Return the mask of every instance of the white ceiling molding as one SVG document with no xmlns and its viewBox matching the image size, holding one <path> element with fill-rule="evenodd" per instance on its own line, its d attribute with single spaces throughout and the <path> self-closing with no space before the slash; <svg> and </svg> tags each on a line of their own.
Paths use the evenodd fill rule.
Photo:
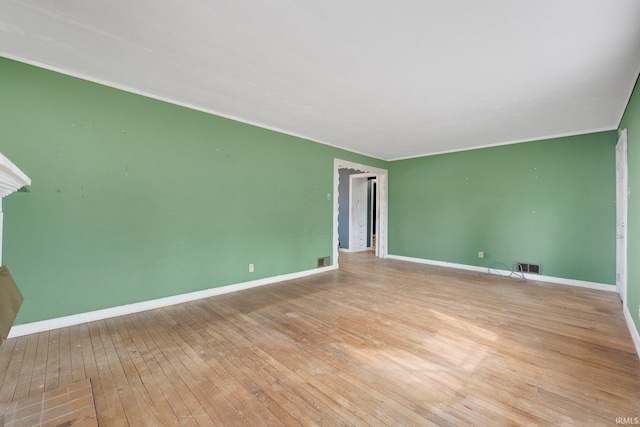
<svg viewBox="0 0 640 427">
<path fill-rule="evenodd" d="M 2 251 L 3 229 L 3 220 L 2 199 L 6 196 L 18 190 L 24 186 L 32 184 L 30 178 L 25 174 L 15 165 L 0 152 L 0 268 L 2 265 Z"/>
<path fill-rule="evenodd" d="M 105 2 L 28 0 L 3 0 L 0 5 L 0 55 L 137 93 L 386 160 L 405 158 L 613 129 L 617 129 L 640 69 L 640 0 L 482 0 L 405 0 L 398 2 L 373 2 L 365 0 L 315 2 L 308 0 L 274 2 L 189 0 L 157 3 L 151 0 Z"/>
<path fill-rule="evenodd" d="M 1 153 L 0 154 L 0 197 L 4 197 L 18 190 L 23 187 L 31 184 L 30 178 L 25 174 L 14 164 Z"/>
</svg>

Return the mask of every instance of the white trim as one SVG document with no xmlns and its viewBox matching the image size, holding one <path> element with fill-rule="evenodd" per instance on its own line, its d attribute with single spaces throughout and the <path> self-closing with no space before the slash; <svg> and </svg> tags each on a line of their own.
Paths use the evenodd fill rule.
<svg viewBox="0 0 640 427">
<path fill-rule="evenodd" d="M 2 202 L 3 198 L 0 197 L 0 267 L 2 266 L 3 248 L 3 233 L 4 215 L 2 207 Z"/>
<path fill-rule="evenodd" d="M 394 158 L 387 158 L 341 146 L 276 127 L 267 125 L 191 104 L 186 102 L 178 101 L 171 98 L 157 95 L 136 89 L 126 85 L 114 83 L 104 79 L 94 78 L 81 73 L 65 70 L 56 66 L 5 52 L 0 50 L 0 57 L 40 68 L 108 87 L 113 88 L 152 99 L 210 114 L 260 128 L 303 139 L 357 154 L 388 162 L 452 153 L 468 151 L 499 146 L 515 144 L 596 133 L 618 129 L 618 125 L 586 130 L 562 133 L 519 140 L 515 140 L 442 151 L 433 152 Z M 635 84 L 633 80 L 627 101 L 631 98 Z M 620 122 L 626 111 L 625 107 L 621 113 L 620 118 L 616 123 Z"/>
<path fill-rule="evenodd" d="M 616 146 L 616 234 L 616 287 L 621 299 L 622 303 L 626 305 L 627 297 L 628 271 L 628 231 L 627 233 L 628 217 L 629 189 L 628 182 L 628 156 L 627 129 L 623 129 L 619 132 L 619 136 Z"/>
<path fill-rule="evenodd" d="M 0 197 L 4 197 L 16 191 L 22 187 L 31 184 L 30 178 L 0 152 Z"/>
<path fill-rule="evenodd" d="M 633 95 L 635 87 L 639 80 L 640 71 L 640 67 L 639 65 L 634 75 L 632 76 L 636 76 L 635 79 L 630 79 L 632 80 L 629 88 L 628 89 L 628 95 L 624 98 L 625 102 L 617 122 L 620 125 L 629 105 L 630 100 Z"/>
<path fill-rule="evenodd" d="M 16 337 L 85 323 L 149 310 L 201 299 L 224 294 L 271 284 L 305 277 L 330 271 L 336 270 L 338 266 L 328 266 L 309 270 L 281 275 L 235 284 L 198 291 L 162 298 L 130 304 L 73 315 L 25 324 L 13 326 L 10 331 L 8 338 Z"/>
<path fill-rule="evenodd" d="M 640 359 L 640 335 L 629 310 L 628 306 L 623 304 L 623 313 L 629 329 L 635 348 L 637 354 Z"/>
<path fill-rule="evenodd" d="M 339 180 L 340 178 L 339 169 L 352 169 L 359 170 L 366 173 L 372 173 L 377 175 L 378 183 L 376 187 L 378 206 L 377 216 L 378 220 L 378 234 L 376 237 L 376 248 L 375 252 L 377 257 L 385 258 L 387 254 L 388 232 L 388 170 L 352 162 L 345 160 L 334 158 L 334 179 L 333 202 L 333 264 L 338 267 L 338 248 L 339 242 L 338 225 L 339 203 Z"/>
<path fill-rule="evenodd" d="M 616 292 L 616 287 L 615 285 L 586 281 L 549 276 L 526 274 L 523 273 L 526 279 L 532 281 L 546 282 L 550 283 L 580 287 L 611 292 Z M 417 258 L 394 255 L 387 255 L 387 258 L 404 261 L 439 266 L 479 272 L 487 272 L 489 268 L 476 266 L 439 261 Z M 512 271 L 501 270 L 492 268 L 492 270 L 502 274 L 510 274 Z"/>
<path fill-rule="evenodd" d="M 607 127 L 557 134 L 524 139 L 520 140 L 514 140 L 488 144 L 441 151 L 427 153 L 387 159 L 386 161 L 391 162 L 438 155 L 476 150 L 494 147 L 524 143 L 529 142 L 542 141 L 559 138 L 584 135 L 614 130 L 617 129 L 617 125 L 611 127 Z"/>
<path fill-rule="evenodd" d="M 339 253 L 340 252 L 348 253 L 351 251 L 347 248 L 338 248 Z"/>
<path fill-rule="evenodd" d="M 2 198 L 13 193 L 22 187 L 31 184 L 31 179 L 14 164 L 1 153 L 0 154 L 0 266 L 2 266 L 2 249 L 3 227 L 3 221 Z"/>
</svg>

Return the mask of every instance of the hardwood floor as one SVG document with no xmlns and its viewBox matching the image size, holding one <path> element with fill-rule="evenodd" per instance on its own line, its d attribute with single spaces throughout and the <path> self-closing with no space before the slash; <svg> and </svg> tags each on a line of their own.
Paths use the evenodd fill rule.
<svg viewBox="0 0 640 427">
<path fill-rule="evenodd" d="M 616 425 L 616 418 L 640 417 L 640 364 L 615 293 L 531 282 L 522 283 L 455 270 L 374 258 L 369 254 L 340 254 L 341 270 L 165 308 L 7 340 L 0 349 L 0 402 L 4 403 L 91 378 L 100 426 L 373 425 Z"/>
</svg>

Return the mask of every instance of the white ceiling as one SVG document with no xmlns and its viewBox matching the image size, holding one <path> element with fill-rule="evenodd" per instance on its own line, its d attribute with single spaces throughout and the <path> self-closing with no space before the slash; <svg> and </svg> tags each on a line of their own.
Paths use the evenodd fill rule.
<svg viewBox="0 0 640 427">
<path fill-rule="evenodd" d="M 387 160 L 617 128 L 640 68 L 640 0 L 401 0 L 397 1 L 345 0 L 226 0 L 134 0 L 0 0 L 0 55 L 142 94 Z"/>
</svg>

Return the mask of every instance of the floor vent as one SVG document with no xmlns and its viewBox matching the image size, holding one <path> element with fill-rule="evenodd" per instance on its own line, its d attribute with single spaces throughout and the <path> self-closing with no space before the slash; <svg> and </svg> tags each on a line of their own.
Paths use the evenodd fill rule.
<svg viewBox="0 0 640 427">
<path fill-rule="evenodd" d="M 330 265 L 330 258 L 331 257 L 328 256 L 324 257 L 318 258 L 317 263 L 317 267 L 325 267 Z"/>
<path fill-rule="evenodd" d="M 540 274 L 540 265 L 538 264 L 534 264 L 524 263 L 518 262 L 516 265 L 516 271 L 519 272 L 525 273 Z"/>
</svg>

